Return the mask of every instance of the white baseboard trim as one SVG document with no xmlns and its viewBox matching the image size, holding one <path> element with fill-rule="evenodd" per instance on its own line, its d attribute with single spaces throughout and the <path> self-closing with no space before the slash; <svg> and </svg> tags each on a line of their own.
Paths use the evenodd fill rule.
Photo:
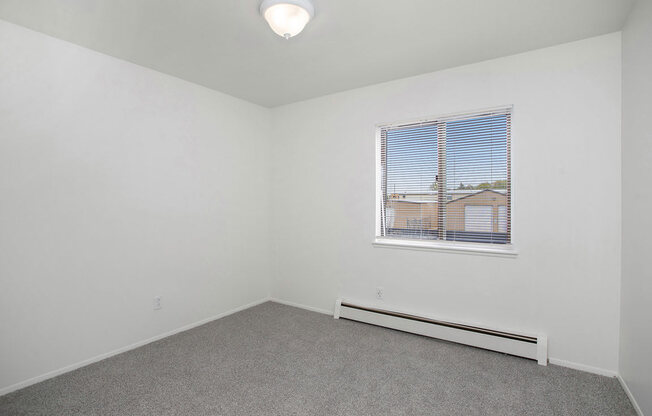
<svg viewBox="0 0 652 416">
<path fill-rule="evenodd" d="M 618 375 L 616 371 L 604 369 L 587 365 L 564 360 L 553 358 L 549 358 L 549 363 L 551 364 L 569 368 L 590 373 L 610 377 L 615 377 Z"/>
<path fill-rule="evenodd" d="M 320 313 L 333 316 L 333 311 L 331 311 L 306 305 L 296 303 L 272 297 L 272 298 L 268 299 L 273 302 L 302 309 Z"/>
<path fill-rule="evenodd" d="M 0 397 L 12 392 L 74 370 L 119 354 L 145 345 L 159 340 L 191 329 L 241 311 L 272 300 L 268 297 L 249 303 L 222 313 L 181 327 L 129 345 L 96 356 L 28 379 L 0 389 Z"/>
<path fill-rule="evenodd" d="M 617 377 L 623 389 L 628 397 L 634 408 L 637 413 L 638 416 L 644 416 L 642 410 L 636 401 L 636 400 L 630 390 L 625 381 L 619 373 Z"/>
</svg>

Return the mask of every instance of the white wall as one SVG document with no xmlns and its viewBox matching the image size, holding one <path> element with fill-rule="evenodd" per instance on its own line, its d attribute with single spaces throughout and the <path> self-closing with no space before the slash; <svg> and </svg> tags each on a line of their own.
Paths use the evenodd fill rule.
<svg viewBox="0 0 652 416">
<path fill-rule="evenodd" d="M 623 237 L 622 242 L 622 275 L 620 372 L 645 415 L 652 415 L 652 335 L 652 273 L 649 262 L 652 251 L 652 218 L 649 211 L 652 206 L 652 196 L 649 185 L 652 160 L 652 135 L 650 127 L 652 112 L 652 47 L 652 0 L 639 0 L 632 12 L 623 32 L 623 77 L 622 182 Z"/>
<path fill-rule="evenodd" d="M 551 357 L 609 372 L 618 368 L 621 207 L 620 194 L 621 38 L 615 34 L 341 93 L 270 110 L 0 21 L 0 352 L 0 389 L 266 297 L 272 284 L 275 298 L 330 311 L 338 295 L 373 303 L 375 286 L 384 286 L 384 305 L 442 317 L 549 334 Z M 374 248 L 374 124 L 513 103 L 514 241 L 520 253 L 517 259 L 379 248 Z M 163 295 L 163 310 L 152 311 L 152 296 Z"/>
<path fill-rule="evenodd" d="M 269 296 L 268 208 L 270 111 L 229 96 L 0 21 L 0 390 L 8 386 Z M 153 312 L 152 297 L 163 295 L 163 309 Z"/>
<path fill-rule="evenodd" d="M 385 305 L 446 318 L 483 323 L 500 327 L 548 333 L 550 357 L 615 373 L 618 363 L 621 212 L 620 194 L 621 36 L 614 34 L 332 95 L 274 109 L 273 173 L 273 208 L 274 264 L 273 297 L 330 311 L 338 295 L 369 303 L 375 302 L 374 287 L 384 286 Z M 516 259 L 372 247 L 375 219 L 374 124 L 513 103 L 514 241 L 520 253 Z"/>
</svg>

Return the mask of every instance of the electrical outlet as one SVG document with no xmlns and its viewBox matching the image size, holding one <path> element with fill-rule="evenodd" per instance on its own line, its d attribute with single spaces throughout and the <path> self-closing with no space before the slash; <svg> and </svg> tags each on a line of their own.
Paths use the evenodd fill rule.
<svg viewBox="0 0 652 416">
<path fill-rule="evenodd" d="M 162 299 L 161 296 L 155 296 L 153 300 L 153 308 L 154 310 L 158 310 L 162 308 L 161 301 L 162 303 Z"/>
<path fill-rule="evenodd" d="M 377 287 L 376 290 L 376 298 L 380 300 L 384 299 L 383 298 L 384 293 L 383 292 L 383 287 Z"/>
</svg>

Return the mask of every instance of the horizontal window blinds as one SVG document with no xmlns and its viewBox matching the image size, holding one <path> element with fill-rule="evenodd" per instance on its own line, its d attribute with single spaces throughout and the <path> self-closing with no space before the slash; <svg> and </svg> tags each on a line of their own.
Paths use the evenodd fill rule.
<svg viewBox="0 0 652 416">
<path fill-rule="evenodd" d="M 511 108 L 502 108 L 496 110 L 450 116 L 426 121 L 380 127 L 380 177 L 381 183 L 380 236 L 391 238 L 426 240 L 438 240 L 502 244 L 511 243 L 511 197 L 510 146 Z"/>
</svg>

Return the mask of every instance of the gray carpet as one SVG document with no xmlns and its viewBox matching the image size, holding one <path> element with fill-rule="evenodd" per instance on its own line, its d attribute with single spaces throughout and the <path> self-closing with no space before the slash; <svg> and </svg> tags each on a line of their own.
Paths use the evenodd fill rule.
<svg viewBox="0 0 652 416">
<path fill-rule="evenodd" d="M 593 375 L 555 366 L 542 367 L 532 361 L 344 320 L 273 303 L 261 305 L 4 396 L 0 398 L 0 415 L 375 415 L 636 415 L 616 379 Z"/>
</svg>

